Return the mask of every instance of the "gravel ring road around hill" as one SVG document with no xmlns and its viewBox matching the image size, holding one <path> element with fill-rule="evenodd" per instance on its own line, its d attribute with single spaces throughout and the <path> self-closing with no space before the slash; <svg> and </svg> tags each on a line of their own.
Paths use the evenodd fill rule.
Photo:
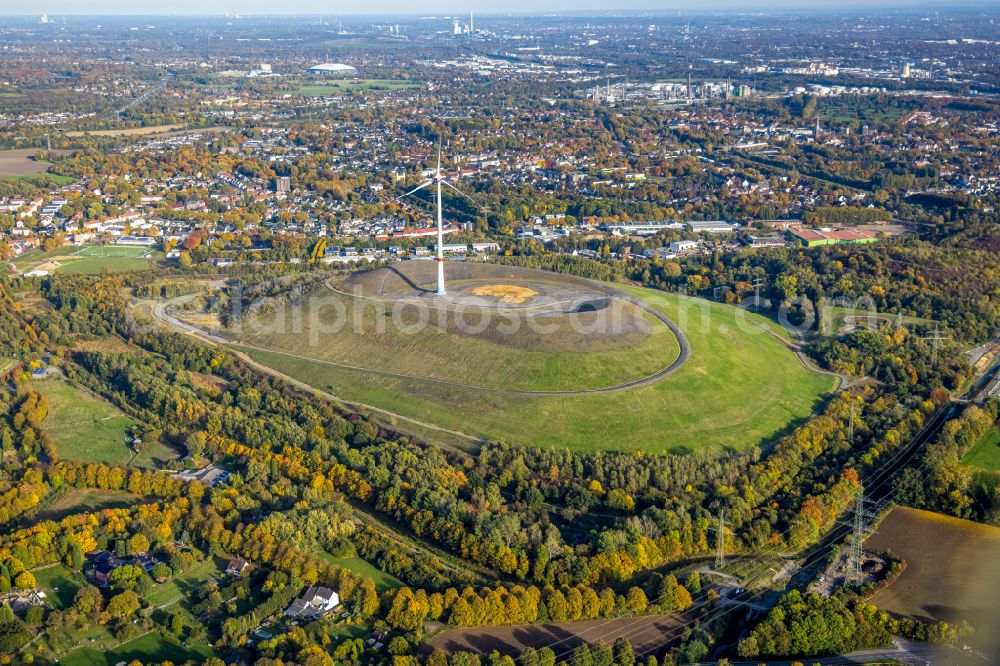
<svg viewBox="0 0 1000 666">
<path fill-rule="evenodd" d="M 155 305 L 152 310 L 155 317 L 173 327 L 219 344 L 232 345 L 349 370 L 365 372 L 398 379 L 424 382 L 454 388 L 483 391 L 518 397 L 555 396 L 581 396 L 614 393 L 652 385 L 667 377 L 681 367 L 690 357 L 690 345 L 682 332 L 667 316 L 640 300 L 617 291 L 617 296 L 647 312 L 666 325 L 675 337 L 679 346 L 679 353 L 672 363 L 659 371 L 648 376 L 613 386 L 594 389 L 535 391 L 486 387 L 357 366 L 261 347 L 225 338 L 178 319 L 168 312 L 169 307 L 203 295 L 199 293 L 181 296 Z M 327 283 L 327 287 L 338 293 L 354 297 L 339 290 Z"/>
</svg>

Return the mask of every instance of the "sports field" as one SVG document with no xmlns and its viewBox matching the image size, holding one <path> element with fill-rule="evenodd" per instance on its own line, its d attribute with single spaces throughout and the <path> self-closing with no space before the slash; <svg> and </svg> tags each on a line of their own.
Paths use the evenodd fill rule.
<svg viewBox="0 0 1000 666">
<path fill-rule="evenodd" d="M 787 346 L 783 329 L 762 317 L 722 304 L 635 287 L 619 287 L 664 314 L 679 327 L 690 343 L 691 357 L 672 374 L 650 385 L 611 393 L 590 393 L 582 395 L 517 395 L 484 388 L 461 387 L 344 368 L 272 351 L 245 347 L 244 351 L 260 363 L 347 400 L 368 404 L 412 418 L 476 436 L 520 444 L 588 450 L 599 449 L 682 453 L 697 449 L 725 447 L 742 450 L 768 441 L 810 415 L 837 383 L 833 375 L 810 372 Z M 448 352 L 469 378 L 485 382 L 482 355 L 464 352 L 469 337 L 450 335 Z M 660 338 L 659 363 L 674 356 L 675 339 L 665 333 Z M 592 380 L 601 374 L 570 370 L 572 380 Z M 528 377 L 515 373 L 514 381 L 552 381 L 545 374 Z M 388 347 L 370 359 L 373 364 L 398 351 Z M 588 365 L 592 353 L 577 353 L 577 364 Z M 275 339 L 272 349 L 281 347 Z"/>
<path fill-rule="evenodd" d="M 128 460 L 131 453 L 126 444 L 125 431 L 133 422 L 109 403 L 85 390 L 57 378 L 31 382 L 31 386 L 47 398 L 50 409 L 43 425 L 55 441 L 60 455 L 63 459 L 114 464 L 122 464 Z"/>
<path fill-rule="evenodd" d="M 43 271 L 47 273 L 86 274 L 95 274 L 103 271 L 116 272 L 127 272 L 147 269 L 154 266 L 156 261 L 163 254 L 152 248 L 114 245 L 102 246 L 64 246 L 47 253 L 36 252 L 24 255 L 14 262 L 15 270 L 22 274 L 32 271 Z"/>
</svg>

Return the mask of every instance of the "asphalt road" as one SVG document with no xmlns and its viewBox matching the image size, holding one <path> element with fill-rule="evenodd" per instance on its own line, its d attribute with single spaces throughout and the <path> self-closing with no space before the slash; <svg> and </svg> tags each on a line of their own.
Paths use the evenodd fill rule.
<svg viewBox="0 0 1000 666">
<path fill-rule="evenodd" d="M 236 345 L 249 349 L 271 353 L 338 368 L 364 372 L 397 379 L 416 381 L 466 390 L 474 390 L 519 397 L 558 396 L 581 396 L 614 393 L 652 385 L 667 377 L 681 367 L 690 357 L 690 345 L 682 332 L 668 317 L 642 301 L 620 293 L 620 298 L 644 310 L 666 325 L 678 341 L 679 353 L 672 363 L 655 373 L 648 376 L 613 386 L 594 389 L 555 391 L 532 391 L 487 387 L 351 365 L 257 346 L 225 338 L 183 321 L 170 314 L 169 307 L 197 297 L 202 294 L 188 294 L 153 306 L 153 313 L 156 318 L 176 328 L 218 344 Z"/>
</svg>

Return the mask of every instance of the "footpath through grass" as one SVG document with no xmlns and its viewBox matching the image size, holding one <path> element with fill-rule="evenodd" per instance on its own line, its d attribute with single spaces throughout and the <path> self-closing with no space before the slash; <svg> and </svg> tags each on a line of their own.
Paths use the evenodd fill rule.
<svg viewBox="0 0 1000 666">
<path fill-rule="evenodd" d="M 383 408 L 406 416 L 494 440 L 504 439 L 516 444 L 589 450 L 611 450 L 685 453 L 697 449 L 726 447 L 741 450 L 767 442 L 809 416 L 836 386 L 835 376 L 809 371 L 778 337 L 781 328 L 765 318 L 722 304 L 635 287 L 621 287 L 671 317 L 691 344 L 691 358 L 675 372 L 655 385 L 613 393 L 576 396 L 509 396 L 494 391 L 461 389 L 413 380 L 390 378 L 363 371 L 347 370 L 270 352 L 246 350 L 255 360 L 342 398 Z"/>
</svg>

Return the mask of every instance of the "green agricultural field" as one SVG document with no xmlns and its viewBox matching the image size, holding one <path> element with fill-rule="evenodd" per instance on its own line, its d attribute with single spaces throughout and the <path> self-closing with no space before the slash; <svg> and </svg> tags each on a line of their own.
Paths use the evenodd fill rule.
<svg viewBox="0 0 1000 666">
<path fill-rule="evenodd" d="M 986 470 L 1000 472 L 1000 428 L 993 428 L 963 457 L 962 462 L 966 465 Z"/>
<path fill-rule="evenodd" d="M 86 585 L 86 581 L 81 574 L 72 571 L 62 564 L 34 570 L 33 574 L 39 587 L 46 593 L 48 601 L 54 608 L 65 609 L 71 606 L 77 591 Z"/>
<path fill-rule="evenodd" d="M 151 632 L 108 651 L 102 651 L 88 647 L 75 650 L 61 659 L 59 663 L 70 666 L 113 666 L 119 663 L 126 663 L 137 660 L 141 663 L 157 663 L 168 661 L 179 664 L 191 660 L 197 663 L 215 655 L 208 645 L 184 646 L 166 638 L 157 632 Z"/>
<path fill-rule="evenodd" d="M 395 577 L 383 571 L 363 558 L 357 557 L 335 557 L 325 552 L 320 555 L 326 560 L 357 573 L 371 578 L 375 584 L 377 591 L 381 593 L 387 590 L 405 587 L 404 583 Z"/>
<path fill-rule="evenodd" d="M 43 425 L 54 439 L 60 455 L 63 459 L 114 464 L 126 463 L 132 453 L 126 445 L 125 432 L 134 422 L 109 403 L 82 388 L 74 386 L 63 380 L 47 379 L 32 382 L 31 386 L 45 396 L 49 403 L 49 412 Z"/>
<path fill-rule="evenodd" d="M 691 345 L 691 358 L 674 373 L 652 385 L 606 394 L 525 396 L 500 393 L 494 390 L 462 388 L 342 368 L 280 353 L 244 348 L 255 360 L 341 398 L 386 409 L 405 416 L 476 436 L 521 444 L 588 450 L 599 449 L 679 453 L 706 448 L 743 450 L 768 441 L 810 415 L 836 386 L 833 375 L 810 372 L 783 342 L 784 331 L 765 318 L 726 305 L 635 287 L 620 287 L 668 316 L 683 332 Z M 466 365 L 478 377 L 479 369 Z"/>
<path fill-rule="evenodd" d="M 293 94 L 307 96 L 317 96 L 336 95 L 356 90 L 375 91 L 397 90 L 417 87 L 417 83 L 411 81 L 387 79 L 370 79 L 350 80 L 336 80 L 323 84 L 310 84 L 301 86 L 293 92 Z"/>
</svg>

